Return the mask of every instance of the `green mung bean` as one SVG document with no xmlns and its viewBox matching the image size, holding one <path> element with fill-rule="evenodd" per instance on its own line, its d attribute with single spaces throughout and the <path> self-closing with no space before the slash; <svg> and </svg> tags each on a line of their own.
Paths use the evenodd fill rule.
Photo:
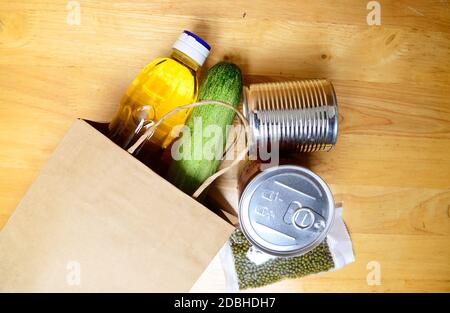
<svg viewBox="0 0 450 313">
<path fill-rule="evenodd" d="M 233 232 L 230 238 L 230 244 L 232 252 L 240 290 L 241 289 L 254 288 L 274 283 L 286 278 L 296 278 L 329 270 L 334 267 L 333 259 L 326 241 L 323 242 L 313 250 L 303 255 L 294 257 L 277 257 L 268 261 L 258 265 L 254 263 L 247 257 L 247 253 L 252 244 L 244 237 L 246 236 L 238 229 Z"/>
</svg>

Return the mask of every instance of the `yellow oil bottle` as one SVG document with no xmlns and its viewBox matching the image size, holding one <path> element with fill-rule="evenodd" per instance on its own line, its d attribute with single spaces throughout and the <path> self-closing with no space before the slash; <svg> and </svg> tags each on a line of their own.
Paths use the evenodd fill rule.
<svg viewBox="0 0 450 313">
<path fill-rule="evenodd" d="M 146 66 L 134 80 L 128 88 L 121 101 L 119 109 L 114 118 L 109 125 L 109 138 L 124 149 L 128 148 L 144 133 L 147 128 L 155 123 L 165 114 L 175 108 L 196 101 L 198 89 L 198 73 L 210 51 L 210 46 L 198 36 L 188 31 L 184 31 L 173 46 L 172 54 L 168 57 L 156 59 Z M 181 111 L 165 120 L 161 124 L 150 139 L 152 145 L 165 149 L 174 138 L 170 134 L 173 127 L 180 124 L 184 124 L 190 112 L 189 110 Z"/>
</svg>

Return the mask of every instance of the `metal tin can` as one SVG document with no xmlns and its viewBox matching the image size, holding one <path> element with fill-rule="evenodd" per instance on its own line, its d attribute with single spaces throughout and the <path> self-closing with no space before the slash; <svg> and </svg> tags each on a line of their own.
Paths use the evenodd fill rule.
<svg viewBox="0 0 450 313">
<path fill-rule="evenodd" d="M 253 178 L 246 187 L 241 195 L 238 214 L 241 228 L 245 236 L 255 247 L 271 255 L 288 257 L 301 255 L 311 250 L 324 241 L 334 219 L 334 200 L 330 189 L 320 177 L 306 168 L 290 165 L 283 165 L 265 170 Z"/>
<path fill-rule="evenodd" d="M 259 146 L 263 145 L 272 146 L 275 142 L 281 151 L 294 152 L 309 152 L 331 149 L 336 143 L 338 132 L 338 108 L 334 89 L 330 81 L 323 79 L 314 79 L 296 81 L 252 84 L 244 89 L 243 102 L 243 112 L 249 123 L 251 131 L 253 142 Z"/>
</svg>

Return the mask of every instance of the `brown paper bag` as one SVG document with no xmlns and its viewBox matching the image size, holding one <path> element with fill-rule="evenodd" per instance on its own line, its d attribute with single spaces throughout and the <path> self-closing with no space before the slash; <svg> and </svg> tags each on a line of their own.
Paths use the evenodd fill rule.
<svg viewBox="0 0 450 313">
<path fill-rule="evenodd" d="M 0 234 L 0 291 L 71 292 L 138 291 L 187 292 L 228 238 L 233 227 L 205 207 L 177 189 L 117 146 L 86 122 L 79 119 L 66 135 L 29 190 Z"/>
</svg>

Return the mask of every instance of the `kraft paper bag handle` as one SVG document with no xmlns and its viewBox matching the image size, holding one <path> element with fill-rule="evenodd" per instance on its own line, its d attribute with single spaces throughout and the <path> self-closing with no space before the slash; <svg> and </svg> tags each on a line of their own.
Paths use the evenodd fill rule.
<svg viewBox="0 0 450 313">
<path fill-rule="evenodd" d="M 193 193 L 192 197 L 197 198 L 213 181 L 236 165 L 245 158 L 249 150 L 251 137 L 249 134 L 250 129 L 247 121 L 241 112 L 232 105 L 226 102 L 209 100 L 204 100 L 175 108 L 164 115 L 159 120 L 146 130 L 146 131 L 127 151 L 132 155 L 136 150 L 136 149 L 154 134 L 156 128 L 166 119 L 182 110 L 207 105 L 213 105 L 211 104 L 221 105 L 231 109 L 235 112 L 244 128 L 245 132 L 246 142 L 245 148 L 240 152 L 230 165 L 223 168 L 212 175 L 204 181 L 197 190 Z M 235 146 L 238 141 L 237 139 L 232 142 L 231 146 L 224 150 L 224 152 Z"/>
</svg>

